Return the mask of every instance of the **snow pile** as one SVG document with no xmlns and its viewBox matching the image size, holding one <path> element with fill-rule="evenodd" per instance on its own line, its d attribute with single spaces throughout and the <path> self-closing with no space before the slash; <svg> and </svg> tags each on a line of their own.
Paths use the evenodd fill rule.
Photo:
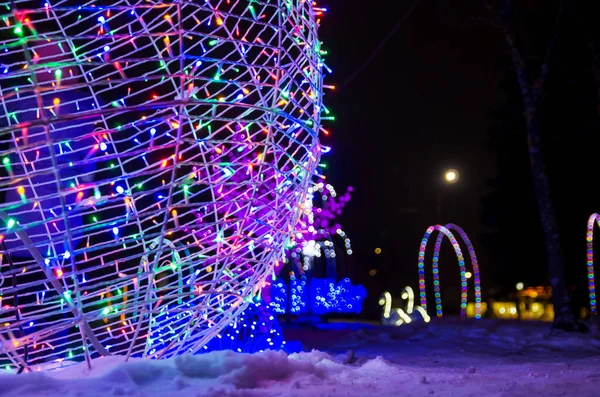
<svg viewBox="0 0 600 397">
<path fill-rule="evenodd" d="M 269 351 L 252 354 L 242 354 L 229 351 L 219 351 L 195 356 L 189 355 L 163 361 L 135 360 L 124 364 L 122 357 L 116 356 L 93 360 L 92 365 L 93 369 L 89 371 L 85 362 L 59 370 L 47 372 L 37 372 L 21 375 L 0 375 L 0 396 L 98 396 L 115 395 L 199 397 L 204 396 L 235 396 L 258 395 L 267 388 L 271 394 L 279 389 L 284 396 L 288 389 L 302 389 L 304 385 L 353 383 L 369 387 L 373 381 L 384 377 L 397 375 L 399 371 L 395 366 L 380 358 L 371 359 L 359 366 L 345 365 L 340 359 L 318 351 L 287 355 L 280 351 Z"/>
<path fill-rule="evenodd" d="M 283 352 L 268 351 L 252 354 L 217 351 L 195 356 L 184 356 L 162 361 L 133 360 L 125 364 L 122 357 L 107 357 L 93 361 L 93 370 L 89 371 L 85 362 L 57 370 L 19 375 L 0 375 L 0 396 L 47 397 L 100 397 L 115 396 L 162 397 L 242 397 L 277 396 L 305 397 L 346 396 L 404 396 L 460 397 L 464 396 L 523 397 L 535 395 L 550 397 L 566 396 L 597 397 L 600 389 L 600 333 L 579 334 L 551 331 L 548 324 L 489 320 L 473 321 L 444 318 L 434 320 L 429 324 L 408 324 L 400 327 L 358 326 L 354 324 L 331 324 L 325 329 L 289 329 L 285 331 L 287 340 L 297 340 L 313 351 L 287 355 Z"/>
</svg>

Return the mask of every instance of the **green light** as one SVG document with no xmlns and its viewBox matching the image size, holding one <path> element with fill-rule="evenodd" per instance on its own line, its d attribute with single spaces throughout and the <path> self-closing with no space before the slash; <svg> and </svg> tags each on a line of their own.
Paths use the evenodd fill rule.
<svg viewBox="0 0 600 397">
<path fill-rule="evenodd" d="M 214 39 L 210 41 L 209 44 L 211 46 L 215 46 L 218 42 L 218 40 Z"/>
<path fill-rule="evenodd" d="M 73 358 L 73 354 L 72 351 L 69 351 L 68 354 L 68 358 Z"/>
<path fill-rule="evenodd" d="M 62 71 L 61 69 L 57 69 L 54 74 L 57 79 L 60 79 L 62 76 Z"/>
<path fill-rule="evenodd" d="M 15 27 L 14 32 L 16 35 L 21 36 L 23 35 L 23 30 L 21 25 L 20 24 Z"/>
<path fill-rule="evenodd" d="M 106 316 L 110 313 L 110 309 L 107 307 L 103 309 L 102 312 L 103 315 Z"/>
<path fill-rule="evenodd" d="M 95 223 L 96 222 L 98 221 L 97 218 L 97 217 L 94 216 L 92 219 Z"/>
<path fill-rule="evenodd" d="M 3 158 L 2 162 L 4 162 L 2 163 L 6 165 L 10 164 L 10 159 L 8 157 L 4 157 L 6 158 Z"/>
<path fill-rule="evenodd" d="M 16 221 L 12 218 L 7 221 L 7 228 L 9 229 L 13 228 L 16 223 Z"/>
</svg>

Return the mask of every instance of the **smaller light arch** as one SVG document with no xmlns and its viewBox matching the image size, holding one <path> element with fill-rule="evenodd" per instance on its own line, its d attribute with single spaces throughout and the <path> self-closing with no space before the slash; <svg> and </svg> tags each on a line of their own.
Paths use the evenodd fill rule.
<svg viewBox="0 0 600 397">
<path fill-rule="evenodd" d="M 460 270 L 461 284 L 461 307 L 460 314 L 461 318 L 466 318 L 467 298 L 467 281 L 464 257 L 461 248 L 453 234 L 449 229 L 441 225 L 431 225 L 426 231 L 420 245 L 418 263 L 420 298 L 422 308 L 427 312 L 427 304 L 425 282 L 425 253 L 429 239 L 434 231 L 438 231 L 447 237 L 450 241 L 457 257 Z M 437 286 L 437 292 L 435 296 L 436 302 L 436 313 L 438 317 L 442 317 L 441 295 L 439 292 L 439 269 L 436 264 L 434 268 L 434 290 Z M 434 262 L 438 262 L 439 256 L 434 258 Z"/>
<path fill-rule="evenodd" d="M 588 219 L 586 239 L 587 243 L 587 274 L 589 295 L 590 305 L 590 309 L 593 315 L 597 315 L 597 307 L 595 285 L 594 256 L 594 226 L 597 224 L 600 229 L 600 216 L 598 213 L 594 213 Z"/>
<path fill-rule="evenodd" d="M 471 264 L 473 271 L 474 284 L 475 302 L 475 319 L 481 319 L 481 292 L 480 277 L 478 261 L 474 248 L 470 239 L 464 230 L 459 226 L 452 223 L 444 225 L 447 229 L 458 233 L 467 248 L 469 255 Z M 442 312 L 440 287 L 439 282 L 439 271 L 438 267 L 441 244 L 445 234 L 440 233 L 435 242 L 432 266 L 434 281 L 434 291 L 436 302 L 436 311 L 440 317 Z"/>
</svg>

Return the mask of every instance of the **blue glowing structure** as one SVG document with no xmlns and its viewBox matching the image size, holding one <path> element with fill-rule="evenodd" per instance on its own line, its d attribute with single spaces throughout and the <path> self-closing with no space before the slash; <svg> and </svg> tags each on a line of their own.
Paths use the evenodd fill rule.
<svg viewBox="0 0 600 397">
<path fill-rule="evenodd" d="M 230 323 L 199 351 L 203 353 L 220 350 L 230 350 L 242 353 L 253 353 L 268 350 L 280 350 L 284 348 L 286 343 L 284 340 L 281 328 L 277 319 L 268 306 L 258 301 L 251 304 L 235 319 Z M 172 335 L 162 335 L 171 332 L 162 330 L 162 333 L 152 333 L 152 349 L 148 352 L 151 354 L 164 348 L 167 343 L 172 339 Z M 160 314 L 176 326 L 179 322 L 187 321 L 185 315 L 177 314 L 170 314 L 166 311 Z"/>
<path fill-rule="evenodd" d="M 311 292 L 311 297 L 310 301 L 311 311 L 315 314 L 338 313 L 350 313 L 359 314 L 362 309 L 362 302 L 366 296 L 366 289 L 361 285 L 352 285 L 350 279 L 346 278 L 337 283 L 332 279 L 313 279 L 310 286 Z"/>
<path fill-rule="evenodd" d="M 288 290 L 287 285 L 282 279 L 278 278 L 272 282 L 271 293 L 271 301 L 269 306 L 273 313 L 278 314 L 285 314 L 287 310 L 288 294 Z"/>
<path fill-rule="evenodd" d="M 291 286 L 291 293 L 290 312 L 295 315 L 304 314 L 308 313 L 309 309 L 308 306 L 309 294 L 307 278 L 304 276 L 299 277 L 291 276 L 290 284 Z"/>
<path fill-rule="evenodd" d="M 295 315 L 309 313 L 320 315 L 331 313 L 338 313 L 359 314 L 362 310 L 362 304 L 367 294 L 366 289 L 361 285 L 353 285 L 350 279 L 346 278 L 336 283 L 334 279 L 324 278 L 314 278 L 309 281 L 304 277 L 298 279 L 292 276 L 291 280 L 290 297 L 288 297 L 287 285 L 280 277 L 273 282 L 271 292 L 272 301 L 269 306 L 273 312 L 279 314 L 287 314 L 289 299 L 290 313 Z"/>
</svg>

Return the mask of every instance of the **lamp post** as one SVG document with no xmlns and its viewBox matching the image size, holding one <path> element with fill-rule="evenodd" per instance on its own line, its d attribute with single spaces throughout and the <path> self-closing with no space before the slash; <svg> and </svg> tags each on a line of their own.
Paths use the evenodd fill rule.
<svg viewBox="0 0 600 397">
<path fill-rule="evenodd" d="M 460 175 L 457 169 L 449 168 L 443 171 L 443 185 L 453 185 L 457 183 L 459 179 Z M 443 188 L 437 189 L 436 212 L 437 218 L 436 223 L 443 224 L 442 218 L 442 200 Z"/>
</svg>

